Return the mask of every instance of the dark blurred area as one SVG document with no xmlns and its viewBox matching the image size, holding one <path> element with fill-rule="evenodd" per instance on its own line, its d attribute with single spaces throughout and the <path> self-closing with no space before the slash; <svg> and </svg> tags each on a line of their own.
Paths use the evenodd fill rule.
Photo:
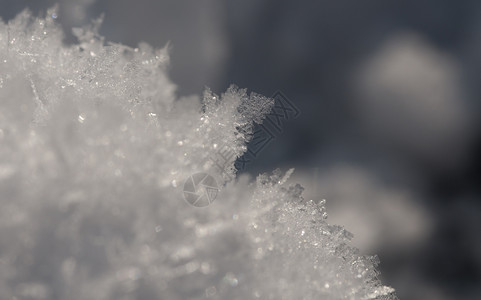
<svg viewBox="0 0 481 300">
<path fill-rule="evenodd" d="M 107 40 L 135 46 L 143 41 L 159 48 L 171 44 L 171 78 L 178 86 L 178 96 L 200 95 L 206 85 L 219 94 L 232 83 L 267 96 L 279 90 L 300 110 L 300 116 L 283 124 L 282 130 L 243 171 L 254 175 L 277 168 L 297 167 L 297 179 L 306 186 L 306 197 L 328 200 L 329 222 L 343 225 L 355 234 L 354 243 L 365 253 L 377 253 L 381 260 L 380 271 L 384 284 L 394 286 L 400 299 L 481 299 L 481 162 L 478 154 L 481 149 L 481 83 L 481 2 L 473 0 L 455 1 L 440 0 L 300 1 L 141 0 L 64 0 L 59 2 L 59 19 L 66 31 L 66 43 L 76 42 L 70 32 L 72 27 L 84 25 L 92 18 L 105 14 L 101 32 Z M 6 22 L 27 6 L 40 15 L 57 1 L 0 0 L 0 15 Z"/>
</svg>

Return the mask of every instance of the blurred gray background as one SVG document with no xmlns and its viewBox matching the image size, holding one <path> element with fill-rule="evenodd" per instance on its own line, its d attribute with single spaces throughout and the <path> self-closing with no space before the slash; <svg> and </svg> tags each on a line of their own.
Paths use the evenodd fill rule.
<svg viewBox="0 0 481 300">
<path fill-rule="evenodd" d="M 283 123 L 282 131 L 241 172 L 256 174 L 276 168 L 298 167 L 295 178 L 306 186 L 305 198 L 328 199 L 329 222 L 343 225 L 355 234 L 354 244 L 364 253 L 377 253 L 381 260 L 380 271 L 384 283 L 395 287 L 400 299 L 481 299 L 481 191 L 480 186 L 481 114 L 481 2 L 473 0 L 448 1 L 444 0 L 299 1 L 141 0 L 59 0 L 0 0 L 0 17 L 7 22 L 27 6 L 36 14 L 42 14 L 57 1 L 60 11 L 58 20 L 66 31 L 65 43 L 76 43 L 70 28 L 83 25 L 104 13 L 105 17 L 101 32 L 110 41 L 135 46 L 141 41 L 162 48 L 169 42 L 171 49 L 171 78 L 178 86 L 178 96 L 200 95 L 206 86 L 221 94 L 231 83 L 268 96 L 280 89 L 301 112 L 299 116 Z"/>
</svg>

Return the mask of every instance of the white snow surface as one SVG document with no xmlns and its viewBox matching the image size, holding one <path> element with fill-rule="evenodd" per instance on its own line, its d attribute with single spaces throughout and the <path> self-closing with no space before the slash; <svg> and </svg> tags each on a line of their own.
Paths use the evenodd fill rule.
<svg viewBox="0 0 481 300">
<path fill-rule="evenodd" d="M 7 24 L 0 22 L 0 299 L 146 299 L 396 299 L 393 289 L 381 284 L 376 270 L 377 256 L 361 256 L 349 243 L 351 235 L 341 227 L 327 224 L 324 200 L 318 203 L 303 199 L 301 185 L 289 185 L 288 176 L 280 171 L 260 175 L 255 182 L 242 176 L 229 182 L 227 175 L 235 175 L 234 160 L 246 150 L 253 122 L 261 122 L 274 100 L 233 87 L 219 97 L 207 90 L 202 101 L 195 97 L 176 99 L 174 86 L 167 77 L 168 49 L 155 50 L 143 43 L 136 48 L 106 42 L 98 33 L 100 21 L 93 22 L 90 27 L 74 30 L 80 43 L 68 46 L 62 43 L 63 36 L 52 8 L 44 18 L 35 18 L 26 10 Z M 195 172 L 207 172 L 214 175 L 223 187 L 215 202 L 206 208 L 191 207 L 182 197 L 182 181 Z M 219 145 L 226 145 L 236 154 L 226 163 L 225 172 L 219 172 L 205 159 L 219 149 Z"/>
</svg>

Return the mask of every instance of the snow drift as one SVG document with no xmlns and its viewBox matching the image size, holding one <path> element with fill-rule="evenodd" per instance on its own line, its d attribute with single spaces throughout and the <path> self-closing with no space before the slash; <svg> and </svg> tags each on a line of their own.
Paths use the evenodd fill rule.
<svg viewBox="0 0 481 300">
<path fill-rule="evenodd" d="M 155 50 L 144 44 L 134 48 L 106 42 L 98 33 L 99 20 L 87 28 L 74 30 L 80 43 L 64 46 L 55 10 L 50 10 L 45 18 L 34 18 L 26 10 L 7 24 L 0 23 L 0 299 L 7 299 L 307 299 L 396 299 L 393 289 L 381 285 L 376 268 L 376 256 L 361 256 L 349 243 L 351 235 L 341 227 L 327 224 L 324 204 L 303 199 L 301 186 L 287 183 L 290 172 L 259 175 L 255 183 L 244 177 L 229 181 L 235 174 L 234 162 L 246 149 L 254 123 L 259 123 L 272 107 L 274 100 L 233 87 L 219 97 L 207 90 L 202 100 L 195 97 L 176 99 L 175 88 L 166 75 L 168 60 L 167 49 Z M 190 175 L 199 171 L 211 173 L 224 186 L 215 202 L 206 208 L 193 208 L 182 199 L 182 182 Z M 219 145 L 227 145 L 233 153 L 221 173 L 209 163 L 208 156 L 218 150 Z"/>
</svg>

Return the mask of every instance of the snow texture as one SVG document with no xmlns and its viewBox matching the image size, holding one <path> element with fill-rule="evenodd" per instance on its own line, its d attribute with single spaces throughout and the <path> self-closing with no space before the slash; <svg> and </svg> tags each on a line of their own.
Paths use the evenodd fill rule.
<svg viewBox="0 0 481 300">
<path fill-rule="evenodd" d="M 341 227 L 326 223 L 325 201 L 318 202 L 303 200 L 301 185 L 288 185 L 289 172 L 260 175 L 254 184 L 246 176 L 229 181 L 235 175 L 234 160 L 246 150 L 254 122 L 259 123 L 272 107 L 274 100 L 233 87 L 220 97 L 207 90 L 202 101 L 195 97 L 176 99 L 174 86 L 167 77 L 168 49 L 155 50 L 143 43 L 134 49 L 120 44 L 107 43 L 97 32 L 102 21 L 94 21 L 90 27 L 73 31 L 80 43 L 72 45 L 63 45 L 61 28 L 56 24 L 57 12 L 52 8 L 45 18 L 34 18 L 26 10 L 7 24 L 0 23 L 0 299 L 247 299 L 395 299 L 394 289 L 380 285 L 376 268 L 378 262 L 375 256 L 362 256 L 348 244 L 352 236 Z M 201 209 L 190 206 L 182 198 L 182 182 L 190 175 L 198 171 L 212 173 L 224 187 L 213 204 Z M 226 160 L 223 171 L 214 167 L 208 156 L 223 148 L 228 147 L 233 154 Z"/>
</svg>

